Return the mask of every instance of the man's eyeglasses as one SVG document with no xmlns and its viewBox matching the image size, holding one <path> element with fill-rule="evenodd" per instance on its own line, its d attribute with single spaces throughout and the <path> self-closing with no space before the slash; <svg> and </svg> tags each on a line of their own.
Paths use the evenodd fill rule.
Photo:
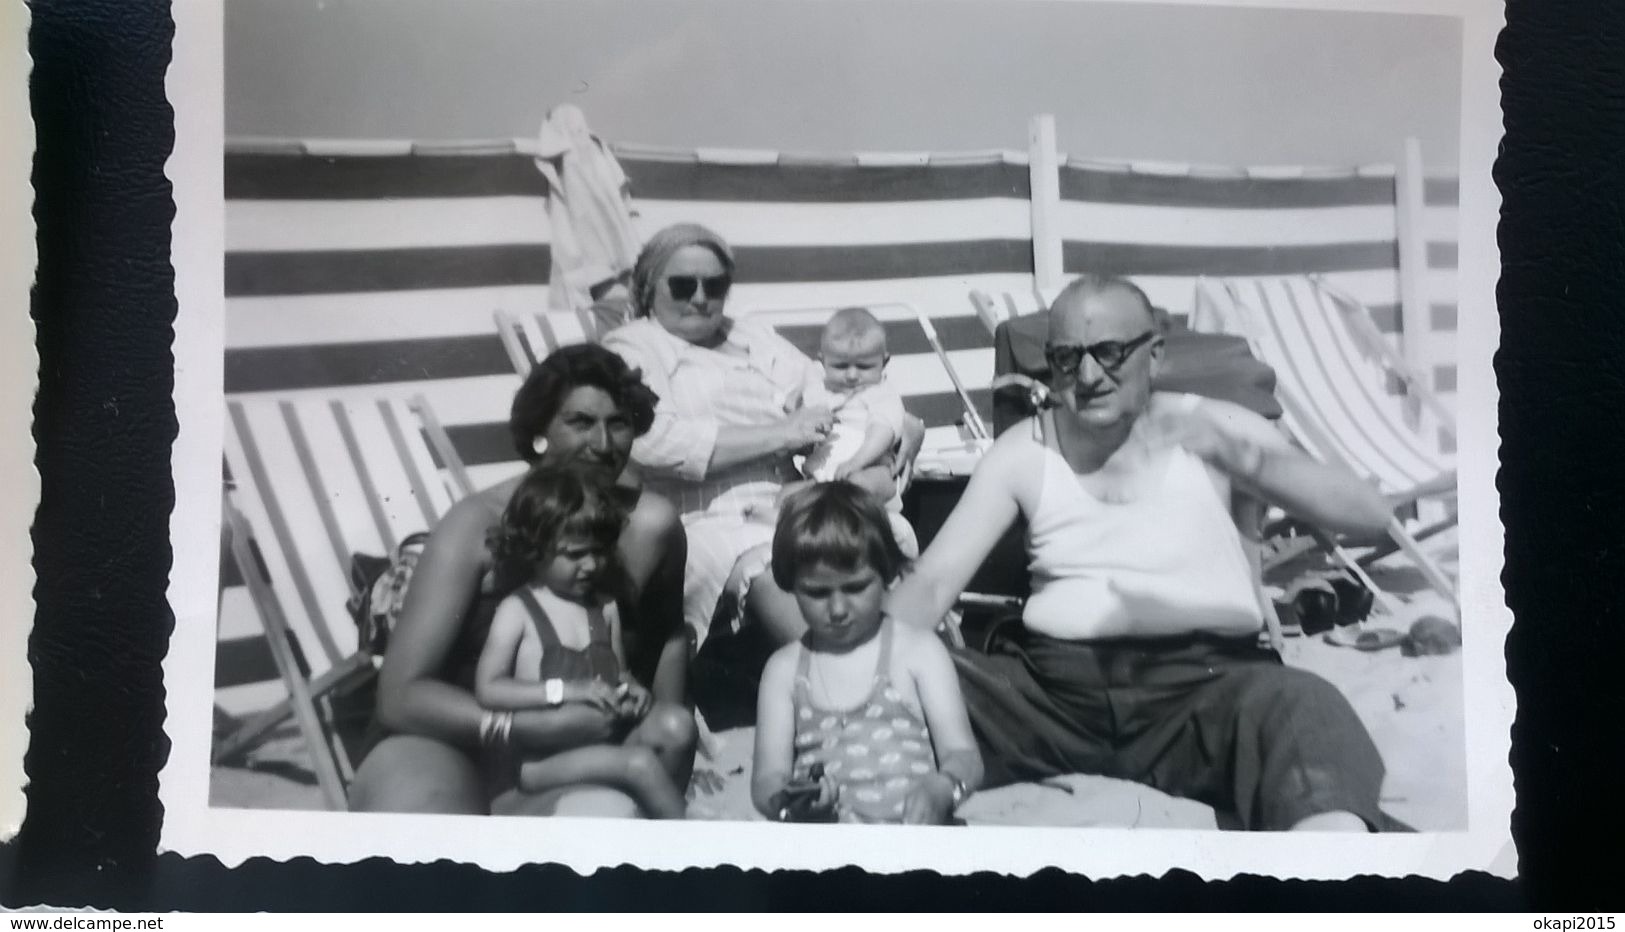
<svg viewBox="0 0 1625 932">
<path fill-rule="evenodd" d="M 1134 353 L 1141 347 L 1152 341 L 1157 335 L 1157 331 L 1150 331 L 1129 341 L 1106 341 L 1086 346 L 1074 344 L 1049 344 L 1045 349 L 1046 359 L 1054 375 L 1075 376 L 1082 364 L 1085 355 L 1091 356 L 1107 374 L 1113 374 L 1128 362 Z"/>
<path fill-rule="evenodd" d="M 666 278 L 667 287 L 672 298 L 677 301 L 690 301 L 703 284 L 705 300 L 721 300 L 726 297 L 732 283 L 731 276 L 723 274 L 703 278 L 692 275 L 673 275 Z"/>
</svg>

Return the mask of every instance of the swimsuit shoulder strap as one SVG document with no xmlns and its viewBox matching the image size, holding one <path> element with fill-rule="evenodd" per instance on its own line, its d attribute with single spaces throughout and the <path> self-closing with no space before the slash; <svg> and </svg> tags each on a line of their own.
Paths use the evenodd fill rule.
<svg viewBox="0 0 1625 932">
<path fill-rule="evenodd" d="M 602 641 L 607 643 L 612 642 L 611 629 L 603 606 L 591 606 L 586 608 L 589 631 L 589 643 Z"/>
<path fill-rule="evenodd" d="M 522 587 L 515 592 L 530 616 L 533 626 L 542 642 L 544 653 L 556 653 L 562 646 L 556 631 L 546 613 L 532 591 L 527 587 Z"/>
<path fill-rule="evenodd" d="M 894 623 L 889 616 L 883 616 L 880 631 L 878 635 L 880 642 L 874 679 L 877 686 L 887 682 L 889 678 L 893 640 L 893 629 Z"/>
<path fill-rule="evenodd" d="M 810 698 L 810 686 L 809 677 L 811 653 L 804 644 L 798 644 L 798 651 L 797 666 L 794 679 L 794 693 L 798 701 L 805 702 Z"/>
</svg>

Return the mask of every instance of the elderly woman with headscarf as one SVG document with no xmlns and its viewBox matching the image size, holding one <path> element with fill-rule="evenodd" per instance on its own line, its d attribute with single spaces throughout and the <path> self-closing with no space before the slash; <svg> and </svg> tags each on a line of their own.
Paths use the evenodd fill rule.
<svg viewBox="0 0 1625 932">
<path fill-rule="evenodd" d="M 761 623 L 772 642 L 783 643 L 800 636 L 805 628 L 793 598 L 775 586 L 766 570 L 773 525 L 751 515 L 773 511 L 782 485 L 799 479 L 791 456 L 823 439 L 834 422 L 828 407 L 796 405 L 813 362 L 766 325 L 723 313 L 736 266 L 732 251 L 720 236 L 696 224 L 680 224 L 658 231 L 644 246 L 633 268 L 631 296 L 637 318 L 607 335 L 603 342 L 638 369 L 659 398 L 653 427 L 633 444 L 632 458 L 647 487 L 677 504 L 689 540 L 683 603 L 685 620 L 702 642 L 715 623 L 732 629 L 745 615 Z M 893 462 L 853 475 L 853 480 L 884 501 L 895 493 Z"/>
</svg>

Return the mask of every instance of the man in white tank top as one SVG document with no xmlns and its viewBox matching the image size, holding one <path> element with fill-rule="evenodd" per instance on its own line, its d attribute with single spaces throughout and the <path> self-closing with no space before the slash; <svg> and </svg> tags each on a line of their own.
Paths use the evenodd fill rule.
<svg viewBox="0 0 1625 932">
<path fill-rule="evenodd" d="M 992 785 L 1083 771 L 1134 780 L 1211 804 L 1256 829 L 1377 829 L 1395 824 L 1376 807 L 1384 767 L 1368 735 L 1343 696 L 1313 674 L 1283 666 L 1276 652 L 1259 646 L 1260 609 L 1255 570 L 1231 512 L 1237 499 L 1266 501 L 1329 531 L 1381 531 L 1389 518 L 1387 503 L 1358 477 L 1297 452 L 1265 419 L 1235 404 L 1151 390 L 1162 355 L 1162 335 L 1144 292 L 1125 280 L 1088 276 L 1071 283 L 1053 303 L 1047 349 L 1055 407 L 1004 432 L 981 461 L 955 510 L 887 605 L 894 618 L 930 628 L 942 617 L 1009 526 L 1025 518 L 1033 589 L 1018 633 L 983 652 L 955 655 Z"/>
</svg>

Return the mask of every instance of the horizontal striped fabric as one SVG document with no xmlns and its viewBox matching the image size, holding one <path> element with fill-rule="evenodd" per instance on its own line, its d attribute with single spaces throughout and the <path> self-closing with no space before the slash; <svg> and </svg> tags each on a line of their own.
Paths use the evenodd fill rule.
<svg viewBox="0 0 1625 932">
<path fill-rule="evenodd" d="M 426 396 L 479 485 L 517 469 L 503 423 L 518 380 L 493 324 L 494 311 L 526 315 L 545 310 L 549 261 L 544 179 L 512 143 L 431 149 L 406 145 L 289 143 L 229 145 L 226 157 L 226 391 L 233 400 Z M 991 337 L 968 297 L 972 290 L 1015 297 L 1021 310 L 1033 307 L 1029 168 L 1022 152 L 957 156 L 871 155 L 819 162 L 766 153 L 677 152 L 615 147 L 632 187 L 638 227 L 645 234 L 676 221 L 697 221 L 718 230 L 736 249 L 740 267 L 728 310 L 737 316 L 795 308 L 902 302 L 928 313 L 951 360 L 984 411 L 992 366 Z M 1065 158 L 1059 171 L 1065 271 L 1131 274 L 1157 303 L 1179 316 L 1190 311 L 1197 275 L 1272 276 L 1314 272 L 1370 307 L 1380 328 L 1396 331 L 1399 292 L 1392 170 L 1283 173 L 1096 164 Z M 1454 382 L 1456 192 L 1454 180 L 1434 179 L 1426 187 L 1433 331 L 1419 336 L 1443 386 Z M 961 409 L 945 371 L 906 312 L 885 312 L 893 357 L 891 375 L 939 444 L 954 440 Z M 784 325 L 792 342 L 811 350 L 819 320 Z"/>
<path fill-rule="evenodd" d="M 1285 426 L 1291 435 L 1320 460 L 1342 463 L 1389 494 L 1400 494 L 1440 478 L 1454 468 L 1453 458 L 1436 450 L 1428 431 L 1410 425 L 1404 398 L 1387 390 L 1392 379 L 1384 357 L 1365 350 L 1357 332 L 1348 324 L 1334 301 L 1306 278 L 1283 282 L 1259 279 L 1216 280 L 1205 284 L 1204 306 L 1192 323 L 1195 329 L 1229 333 L 1247 338 L 1255 355 L 1270 364 L 1276 373 Z"/>
<path fill-rule="evenodd" d="M 529 158 L 509 148 L 476 154 L 309 155 L 297 147 L 228 152 L 226 160 L 227 393 L 424 391 L 473 466 L 493 465 L 510 458 L 500 427 L 515 380 L 492 323 L 492 312 L 528 313 L 544 309 L 549 266 L 544 182 Z M 617 150 L 631 184 L 643 232 L 682 220 L 703 222 L 725 235 L 739 252 L 739 274 L 730 312 L 882 302 L 911 302 L 935 319 L 947 349 L 966 356 L 961 375 L 983 387 L 991 374 L 990 340 L 967 297 L 970 290 L 1013 294 L 1030 305 L 1031 254 L 1027 164 L 1019 153 L 959 158 L 905 157 L 807 163 L 763 156 L 734 159 L 626 148 Z M 1280 275 L 1317 272 L 1370 307 L 1380 328 L 1398 328 L 1393 177 L 1378 173 L 1288 177 L 1095 165 L 1068 159 L 1060 170 L 1065 269 L 1130 274 L 1173 314 L 1188 312 L 1196 275 Z M 1427 184 L 1433 319 L 1437 366 L 1450 370 L 1454 325 L 1455 184 L 1441 179 Z M 917 337 L 896 333 L 897 378 L 933 427 L 957 417 L 957 404 L 941 403 L 951 386 Z"/>
</svg>

